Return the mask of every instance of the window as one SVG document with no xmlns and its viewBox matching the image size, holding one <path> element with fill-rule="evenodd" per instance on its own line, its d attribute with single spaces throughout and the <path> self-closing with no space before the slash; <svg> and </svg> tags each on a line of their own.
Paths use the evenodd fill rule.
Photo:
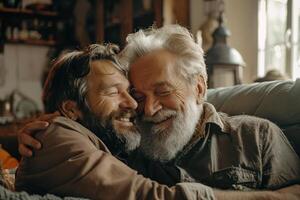
<svg viewBox="0 0 300 200">
<path fill-rule="evenodd" d="M 258 33 L 258 76 L 264 76 L 267 71 L 272 69 L 276 69 L 292 78 L 293 79 L 300 78 L 300 30 L 300 0 L 259 0 Z"/>
</svg>

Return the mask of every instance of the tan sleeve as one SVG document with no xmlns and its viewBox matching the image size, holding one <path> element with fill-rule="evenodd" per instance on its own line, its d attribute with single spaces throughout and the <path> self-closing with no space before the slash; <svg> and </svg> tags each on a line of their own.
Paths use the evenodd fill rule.
<svg viewBox="0 0 300 200">
<path fill-rule="evenodd" d="M 180 184 L 170 188 L 145 178 L 133 170 L 128 167 L 110 154 L 96 148 L 92 142 L 85 136 L 75 131 L 60 127 L 57 127 L 43 136 L 42 141 L 43 146 L 42 150 L 35 152 L 34 158 L 24 160 L 18 172 L 17 179 L 17 185 L 30 185 L 30 191 L 35 192 L 42 191 L 63 196 L 71 196 L 84 197 L 92 199 L 117 199 L 191 199 L 214 199 L 211 188 L 198 184 Z"/>
</svg>

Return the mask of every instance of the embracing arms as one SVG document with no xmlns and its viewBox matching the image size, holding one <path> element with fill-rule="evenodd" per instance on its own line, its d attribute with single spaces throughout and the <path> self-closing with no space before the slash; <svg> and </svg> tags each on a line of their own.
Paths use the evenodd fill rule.
<svg viewBox="0 0 300 200">
<path fill-rule="evenodd" d="M 213 199 L 214 197 L 221 200 L 232 199 L 252 200 L 253 199 L 299 199 L 300 187 L 299 185 L 290 186 L 280 190 L 274 191 L 257 191 L 249 192 L 227 191 L 212 189 L 201 184 L 189 183 L 183 183 L 171 188 L 166 187 L 148 179 L 146 179 L 135 172 L 108 153 L 94 149 L 90 149 L 91 145 L 86 144 L 80 139 L 74 138 L 72 133 L 66 141 L 75 141 L 74 146 L 80 147 L 84 153 L 76 156 L 76 160 L 72 159 L 65 163 L 67 170 L 62 174 L 68 177 L 68 180 L 74 180 L 75 182 L 71 182 L 70 187 L 63 184 L 66 187 L 52 191 L 58 191 L 64 194 L 74 195 L 84 189 L 83 187 L 75 187 L 81 185 L 90 186 L 85 189 L 92 195 L 97 191 L 97 195 L 107 195 L 107 191 L 112 191 L 113 187 L 113 197 L 126 197 L 123 195 L 129 195 L 128 198 L 135 197 L 154 198 L 161 198 L 165 197 L 169 199 L 183 198 L 184 197 L 188 199 Z M 20 153 L 25 156 L 31 151 L 28 146 L 35 148 L 38 147 L 38 141 L 31 137 L 33 130 L 41 130 L 47 128 L 47 123 L 34 122 L 24 127 L 19 133 L 19 139 L 20 145 L 25 145 L 21 148 L 20 146 Z M 41 151 L 45 151 L 45 142 L 42 141 L 43 147 L 34 155 L 32 159 Z M 50 160 L 60 159 L 55 157 Z M 97 176 L 93 173 L 97 172 Z M 59 150 L 60 152 L 66 150 Z M 88 196 L 90 198 L 95 196 Z M 55 178 L 53 181 L 57 181 Z M 49 141 L 48 139 L 44 141 Z M 74 169 L 73 171 L 69 169 Z"/>
</svg>

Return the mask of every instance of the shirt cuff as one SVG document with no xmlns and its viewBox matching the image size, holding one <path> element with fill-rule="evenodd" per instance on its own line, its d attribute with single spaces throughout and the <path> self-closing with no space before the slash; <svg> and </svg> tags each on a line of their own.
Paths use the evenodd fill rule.
<svg viewBox="0 0 300 200">
<path fill-rule="evenodd" d="M 183 190 L 188 200 L 192 199 L 199 200 L 216 200 L 216 198 L 215 196 L 212 188 L 207 186 L 200 183 L 179 183 L 178 186 L 182 187 Z"/>
</svg>

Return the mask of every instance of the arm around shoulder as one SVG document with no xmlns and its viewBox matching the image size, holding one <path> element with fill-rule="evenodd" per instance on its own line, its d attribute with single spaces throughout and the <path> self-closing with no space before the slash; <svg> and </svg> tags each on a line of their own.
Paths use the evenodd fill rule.
<svg viewBox="0 0 300 200">
<path fill-rule="evenodd" d="M 68 196 L 83 197 L 93 199 L 187 199 L 214 199 L 212 192 L 210 188 L 200 184 L 193 184 L 193 187 L 188 184 L 182 183 L 170 188 L 137 174 L 137 172 L 133 170 L 117 159 L 104 149 L 97 148 L 94 142 L 88 137 L 83 134 L 65 127 L 52 127 L 40 138 L 44 147 L 40 150 L 36 150 L 34 158 L 27 158 L 22 161 L 17 176 L 17 186 L 21 189 L 23 188 L 35 193 L 52 193 L 61 196 Z"/>
</svg>

